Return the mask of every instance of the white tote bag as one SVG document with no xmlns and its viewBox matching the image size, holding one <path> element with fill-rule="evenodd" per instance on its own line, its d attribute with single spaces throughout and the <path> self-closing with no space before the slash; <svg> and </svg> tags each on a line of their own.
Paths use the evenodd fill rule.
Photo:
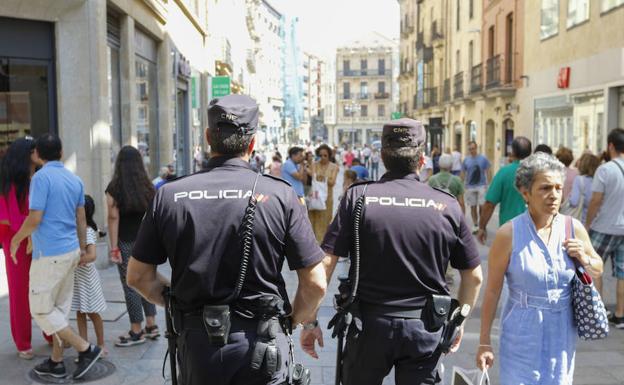
<svg viewBox="0 0 624 385">
<path fill-rule="evenodd" d="M 328 195 L 328 187 L 326 181 L 321 182 L 317 181 L 315 175 L 312 178 L 312 185 L 309 194 L 307 198 L 307 206 L 308 210 L 313 211 L 322 211 L 326 209 L 326 203 Z"/>
<path fill-rule="evenodd" d="M 491 384 L 487 370 L 483 371 L 476 369 L 464 369 L 460 367 L 453 366 L 452 379 L 451 385 L 491 385 Z"/>
</svg>

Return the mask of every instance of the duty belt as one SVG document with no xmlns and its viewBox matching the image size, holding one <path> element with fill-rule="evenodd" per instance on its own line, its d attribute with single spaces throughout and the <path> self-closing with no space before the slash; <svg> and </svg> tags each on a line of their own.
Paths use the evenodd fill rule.
<svg viewBox="0 0 624 385">
<path fill-rule="evenodd" d="M 394 306 L 373 304 L 367 303 L 360 301 L 359 306 L 361 313 L 365 315 L 370 315 L 368 314 L 383 316 L 396 318 L 417 319 L 422 319 L 423 308 L 409 308 Z"/>
<path fill-rule="evenodd" d="M 192 312 L 190 313 L 183 313 L 181 317 L 181 330 L 205 330 L 203 318 L 201 312 Z M 256 330 L 259 320 L 257 319 L 249 319 L 234 315 L 231 319 L 231 327 L 230 332 L 234 332 L 246 330 Z"/>
</svg>

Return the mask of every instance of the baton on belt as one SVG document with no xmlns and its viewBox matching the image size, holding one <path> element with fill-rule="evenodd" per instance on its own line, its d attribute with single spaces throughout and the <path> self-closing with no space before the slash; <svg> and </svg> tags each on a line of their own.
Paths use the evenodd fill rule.
<svg viewBox="0 0 624 385">
<path fill-rule="evenodd" d="M 165 287 L 162 294 L 163 294 L 165 306 L 165 312 L 166 328 L 165 337 L 168 342 L 168 352 L 170 364 L 171 377 L 172 385 L 177 385 L 177 369 L 176 365 L 177 355 L 177 343 L 176 339 L 177 335 L 174 326 L 172 314 L 171 299 L 171 290 L 169 287 Z M 164 376 L 164 370 L 165 364 L 163 361 L 163 378 Z M 166 362 L 167 353 L 164 357 Z"/>
</svg>

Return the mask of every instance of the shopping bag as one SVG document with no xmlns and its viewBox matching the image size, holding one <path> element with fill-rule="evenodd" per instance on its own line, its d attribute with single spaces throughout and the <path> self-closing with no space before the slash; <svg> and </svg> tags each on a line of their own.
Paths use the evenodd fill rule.
<svg viewBox="0 0 624 385">
<path fill-rule="evenodd" d="M 316 210 L 318 211 L 322 211 L 326 209 L 326 204 L 328 193 L 328 187 L 326 182 L 324 180 L 323 182 L 317 181 L 315 177 L 313 177 L 310 192 L 307 198 L 307 206 L 308 210 L 312 211 Z"/>
<path fill-rule="evenodd" d="M 577 328 L 577 335 L 583 340 L 597 340 L 606 338 L 609 331 L 609 323 L 607 317 L 606 309 L 600 295 L 593 282 L 592 278 L 584 269 L 576 258 L 572 258 L 575 265 L 575 276 L 572 283 L 572 293 L 574 320 Z M 566 239 L 574 238 L 572 220 L 569 216 L 565 218 L 565 229 Z"/>
<path fill-rule="evenodd" d="M 452 379 L 451 385 L 491 385 L 491 384 L 487 370 L 482 371 L 479 369 L 464 369 L 460 367 L 453 366 Z"/>
</svg>

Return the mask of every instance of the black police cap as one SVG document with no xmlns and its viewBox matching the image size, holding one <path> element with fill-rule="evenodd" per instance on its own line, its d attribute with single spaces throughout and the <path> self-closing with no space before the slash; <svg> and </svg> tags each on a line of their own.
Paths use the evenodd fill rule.
<svg viewBox="0 0 624 385">
<path fill-rule="evenodd" d="M 382 140 L 382 147 L 392 147 L 396 148 L 401 147 L 420 147 L 426 140 L 426 132 L 422 123 L 417 120 L 406 118 L 399 119 L 393 120 L 383 125 Z"/>
<path fill-rule="evenodd" d="M 227 131 L 241 135 L 251 135 L 255 133 L 257 129 L 259 116 L 259 110 L 258 105 L 253 98 L 246 95 L 238 95 L 234 94 L 211 100 L 208 109 L 208 122 L 210 129 Z"/>
</svg>

